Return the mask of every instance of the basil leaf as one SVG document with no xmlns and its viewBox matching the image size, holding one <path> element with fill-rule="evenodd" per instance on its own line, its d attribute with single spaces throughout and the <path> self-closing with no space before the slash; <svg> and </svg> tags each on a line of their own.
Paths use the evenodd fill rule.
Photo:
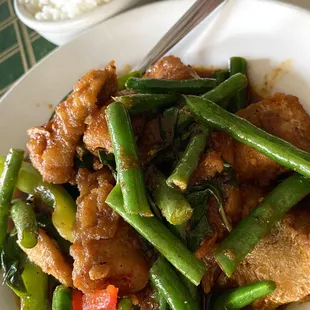
<svg viewBox="0 0 310 310">
<path fill-rule="evenodd" d="M 108 153 L 104 150 L 100 150 L 98 153 L 100 162 L 105 166 L 107 166 L 111 171 L 115 179 L 116 179 L 117 174 L 116 171 L 116 166 L 114 154 L 110 153 Z"/>
<path fill-rule="evenodd" d="M 18 296 L 24 296 L 27 292 L 23 281 L 21 276 L 23 269 L 23 263 L 25 258 L 25 254 L 19 247 L 17 243 L 17 235 L 12 236 L 8 234 L 4 242 L 1 253 L 1 264 L 3 271 L 3 282 L 7 284 Z"/>
<path fill-rule="evenodd" d="M 159 145 L 156 149 L 152 151 L 152 156 L 148 159 L 146 164 L 148 165 L 150 164 L 159 157 L 163 156 L 163 152 L 169 148 L 172 144 L 174 140 L 175 134 L 175 130 L 178 117 L 179 110 L 177 108 L 173 107 L 164 111 L 162 115 L 159 120 L 160 128 L 160 134 L 162 141 L 161 145 Z"/>
<path fill-rule="evenodd" d="M 187 241 L 189 246 L 192 251 L 196 250 L 204 239 L 206 235 L 212 235 L 213 231 L 208 221 L 206 212 L 207 204 L 210 194 L 208 188 L 203 190 L 197 191 L 187 195 L 187 199 L 193 209 L 193 214 L 190 220 L 190 229 L 187 235 Z"/>
</svg>

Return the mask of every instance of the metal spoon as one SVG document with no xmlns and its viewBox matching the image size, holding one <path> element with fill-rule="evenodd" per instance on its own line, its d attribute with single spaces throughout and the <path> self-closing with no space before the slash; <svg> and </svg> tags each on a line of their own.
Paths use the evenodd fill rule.
<svg viewBox="0 0 310 310">
<path fill-rule="evenodd" d="M 189 9 L 179 20 L 162 38 L 140 63 L 136 66 L 134 70 L 140 70 L 144 72 L 153 64 L 158 60 L 165 54 L 174 46 L 187 34 L 196 26 L 207 16 L 211 13 L 221 4 L 227 0 L 197 0 Z"/>
</svg>

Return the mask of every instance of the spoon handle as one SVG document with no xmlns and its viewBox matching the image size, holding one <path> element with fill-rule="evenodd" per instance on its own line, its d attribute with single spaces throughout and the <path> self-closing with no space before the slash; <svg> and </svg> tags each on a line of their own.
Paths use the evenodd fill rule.
<svg viewBox="0 0 310 310">
<path fill-rule="evenodd" d="M 140 70 L 144 72 L 153 64 L 158 60 L 165 54 L 174 46 L 187 34 L 196 26 L 208 15 L 212 12 L 221 4 L 226 0 L 196 0 L 195 2 L 189 9 L 178 21 L 162 38 L 146 56 L 135 68 L 134 70 Z"/>
</svg>

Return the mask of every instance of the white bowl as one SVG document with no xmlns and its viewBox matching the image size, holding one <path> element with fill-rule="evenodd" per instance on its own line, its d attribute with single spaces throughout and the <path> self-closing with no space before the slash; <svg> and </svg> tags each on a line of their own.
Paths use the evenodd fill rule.
<svg viewBox="0 0 310 310">
<path fill-rule="evenodd" d="M 20 4 L 18 0 L 14 0 L 14 6 L 16 14 L 23 23 L 40 34 L 44 38 L 53 43 L 60 46 L 70 41 L 89 28 L 115 15 L 140 3 L 150 2 L 145 0 L 114 0 L 97 8 L 92 11 L 83 14 L 75 18 L 61 21 L 37 21 L 32 14 L 28 12 L 23 4 Z"/>
</svg>

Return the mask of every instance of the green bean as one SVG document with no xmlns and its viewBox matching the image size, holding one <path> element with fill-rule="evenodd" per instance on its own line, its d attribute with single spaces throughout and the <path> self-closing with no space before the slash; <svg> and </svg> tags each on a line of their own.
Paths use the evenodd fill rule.
<svg viewBox="0 0 310 310">
<path fill-rule="evenodd" d="M 167 302 L 170 306 L 172 310 L 184 310 L 188 309 L 192 310 L 196 309 L 199 310 L 199 306 L 193 299 L 186 287 L 182 282 L 173 268 L 167 261 L 164 257 L 160 257 L 153 265 L 150 271 L 150 278 L 154 285 L 158 290 L 165 298 Z"/>
<path fill-rule="evenodd" d="M 221 294 L 214 300 L 212 308 L 214 310 L 226 310 L 241 309 L 249 305 L 254 302 L 254 301 L 271 293 L 276 289 L 276 284 L 272 281 L 266 280 L 247 285 L 242 287 L 227 291 Z"/>
<path fill-rule="evenodd" d="M 255 208 L 249 213 L 247 217 L 242 220 L 222 242 L 218 246 L 215 251 L 215 258 L 222 270 L 230 277 L 233 273 L 239 264 L 263 237 L 267 235 L 270 230 L 293 206 L 310 193 L 310 180 L 298 174 L 294 174 L 280 184 Z"/>
<path fill-rule="evenodd" d="M 216 79 L 218 82 L 218 84 L 221 84 L 222 83 L 229 78 L 230 74 L 229 75 L 229 71 L 225 70 L 219 70 L 214 72 L 212 77 Z"/>
<path fill-rule="evenodd" d="M 22 278 L 24 282 L 27 291 L 27 295 L 21 297 L 21 310 L 50 310 L 48 299 L 48 275 L 43 272 L 41 268 L 27 260 L 24 265 L 24 270 L 22 274 Z"/>
<path fill-rule="evenodd" d="M 11 216 L 18 234 L 18 240 L 21 245 L 26 248 L 33 248 L 37 244 L 38 234 L 38 227 L 35 214 L 33 207 L 29 204 L 22 200 L 16 200 L 13 204 L 11 210 Z"/>
<path fill-rule="evenodd" d="M 147 198 L 145 185 L 137 151 L 137 147 L 135 138 L 128 113 L 121 103 L 114 102 L 107 107 L 106 112 L 106 117 L 114 151 L 115 159 L 117 168 L 118 178 L 121 185 L 121 188 L 124 199 L 124 207 L 127 213 L 138 214 L 145 216 L 153 216 L 149 206 Z"/>
<path fill-rule="evenodd" d="M 124 90 L 126 88 L 125 85 L 128 79 L 132 77 L 136 77 L 140 78 L 142 77 L 142 73 L 139 69 L 138 71 L 134 71 L 124 75 L 118 78 L 118 90 Z"/>
<path fill-rule="evenodd" d="M 230 75 L 228 70 L 221 70 L 214 72 L 214 73 L 212 77 L 217 79 L 218 84 L 220 84 L 227 80 L 228 79 Z M 230 100 L 229 99 L 225 99 L 218 103 L 221 107 L 225 109 L 225 110 L 228 109 L 230 102 Z"/>
<path fill-rule="evenodd" d="M 199 288 L 196 286 L 186 278 L 183 274 L 179 273 L 178 275 L 182 283 L 184 284 L 191 296 L 194 301 L 199 304 L 200 303 L 200 299 Z"/>
<path fill-rule="evenodd" d="M 310 178 L 310 154 L 301 150 L 289 143 L 258 128 L 246 120 L 239 117 L 224 110 L 211 101 L 194 96 L 185 96 L 186 103 L 195 118 L 204 124 L 218 130 L 223 131 L 242 143 L 243 143 L 265 155 L 279 164 L 294 170 Z"/>
<path fill-rule="evenodd" d="M 246 77 L 245 75 L 240 73 L 236 73 L 223 82 L 215 88 L 202 96 L 202 98 L 207 99 L 218 104 L 219 106 L 223 101 L 223 100 L 231 98 L 234 95 L 238 93 L 242 90 L 246 88 L 248 82 Z"/>
<path fill-rule="evenodd" d="M 133 306 L 131 300 L 128 298 L 123 298 L 118 304 L 118 308 L 116 309 L 121 310 L 132 310 L 133 308 Z"/>
<path fill-rule="evenodd" d="M 179 111 L 177 123 L 176 128 L 177 128 L 177 132 L 182 132 L 187 129 L 187 127 L 193 123 L 194 119 L 192 115 L 190 113 L 187 107 L 185 106 Z"/>
<path fill-rule="evenodd" d="M 207 78 L 203 78 L 186 80 L 175 80 L 153 79 L 148 79 L 144 78 L 142 79 L 134 78 L 130 78 L 125 85 L 129 89 L 133 89 L 141 93 L 166 93 L 189 94 L 196 94 L 194 95 L 202 94 L 216 87 L 217 83 L 216 79 Z"/>
<path fill-rule="evenodd" d="M 155 217 L 142 217 L 138 215 L 131 215 L 126 212 L 123 206 L 123 199 L 119 183 L 117 184 L 106 199 L 106 203 L 137 231 L 139 233 L 147 240 L 178 270 L 187 277 L 190 281 L 196 285 L 200 285 L 199 284 L 205 271 L 205 264 L 195 257 L 172 232 L 170 232 L 168 228 Z"/>
<path fill-rule="evenodd" d="M 193 211 L 190 205 L 185 198 L 182 193 L 175 189 L 168 186 L 164 175 L 155 168 L 150 168 L 149 172 L 148 183 L 153 197 L 156 204 L 161 211 L 162 215 L 166 218 L 168 222 L 174 225 L 180 225 L 188 220 L 191 216 Z"/>
<path fill-rule="evenodd" d="M 65 285 L 60 285 L 58 286 L 57 286 L 55 290 L 54 290 L 52 302 L 52 310 L 72 310 L 72 293 L 70 288 L 63 286 Z"/>
<path fill-rule="evenodd" d="M 207 139 L 210 134 L 210 130 L 206 129 L 202 129 L 202 132 L 192 137 L 185 151 L 177 165 L 172 173 L 167 180 L 167 184 L 170 186 L 175 186 L 179 188 L 182 192 L 186 191 L 191 177 L 193 173 L 198 167 L 200 157 L 206 147 Z"/>
<path fill-rule="evenodd" d="M 241 90 L 232 98 L 231 105 L 231 109 L 229 110 L 234 113 L 241 109 L 246 108 L 247 104 L 248 106 L 247 89 L 245 88 Z M 229 64 L 230 74 L 232 76 L 238 73 L 242 73 L 242 74 L 246 75 L 247 69 L 247 63 L 245 59 L 241 57 L 231 57 L 230 60 Z"/>
<path fill-rule="evenodd" d="M 155 309 L 162 310 L 168 310 L 170 309 L 168 304 L 164 296 L 158 291 L 154 285 L 153 286 L 154 297 L 158 305 L 158 308 Z M 151 283 L 152 285 L 152 281 L 150 281 Z"/>
<path fill-rule="evenodd" d="M 54 211 L 52 215 L 52 221 L 59 234 L 65 239 L 73 242 L 73 226 L 75 221 L 76 209 L 76 205 L 73 199 L 66 191 L 62 186 L 48 183 L 42 181 L 42 178 L 38 171 L 34 169 L 32 165 L 23 161 L 21 168 L 19 172 L 18 178 L 16 186 L 19 190 L 28 194 L 33 195 L 39 191 L 47 197 L 53 202 Z M 0 155 L 0 173 L 4 170 L 4 158 Z"/>
<path fill-rule="evenodd" d="M 133 115 L 148 112 L 157 111 L 155 110 L 161 109 L 168 108 L 174 105 L 178 102 L 179 98 L 178 94 L 133 94 L 129 95 L 126 95 L 114 98 L 115 101 L 122 103 L 132 116 Z"/>
<path fill-rule="evenodd" d="M 226 80 L 219 85 L 202 96 L 202 98 L 207 99 L 215 103 L 224 109 L 227 109 L 228 105 L 227 104 L 227 100 L 229 99 L 239 91 L 246 88 L 248 82 L 246 76 L 240 73 L 237 73 Z M 193 121 L 193 117 L 188 112 L 187 106 L 181 110 L 180 117 L 177 128 L 182 128 L 188 125 Z"/>
<path fill-rule="evenodd" d="M 19 171 L 23 160 L 24 155 L 24 151 L 15 149 L 10 149 L 5 161 L 3 170 L 0 181 L 0 246 L 1 248 L 6 237 L 8 222 L 9 211 L 15 188 Z"/>
</svg>

